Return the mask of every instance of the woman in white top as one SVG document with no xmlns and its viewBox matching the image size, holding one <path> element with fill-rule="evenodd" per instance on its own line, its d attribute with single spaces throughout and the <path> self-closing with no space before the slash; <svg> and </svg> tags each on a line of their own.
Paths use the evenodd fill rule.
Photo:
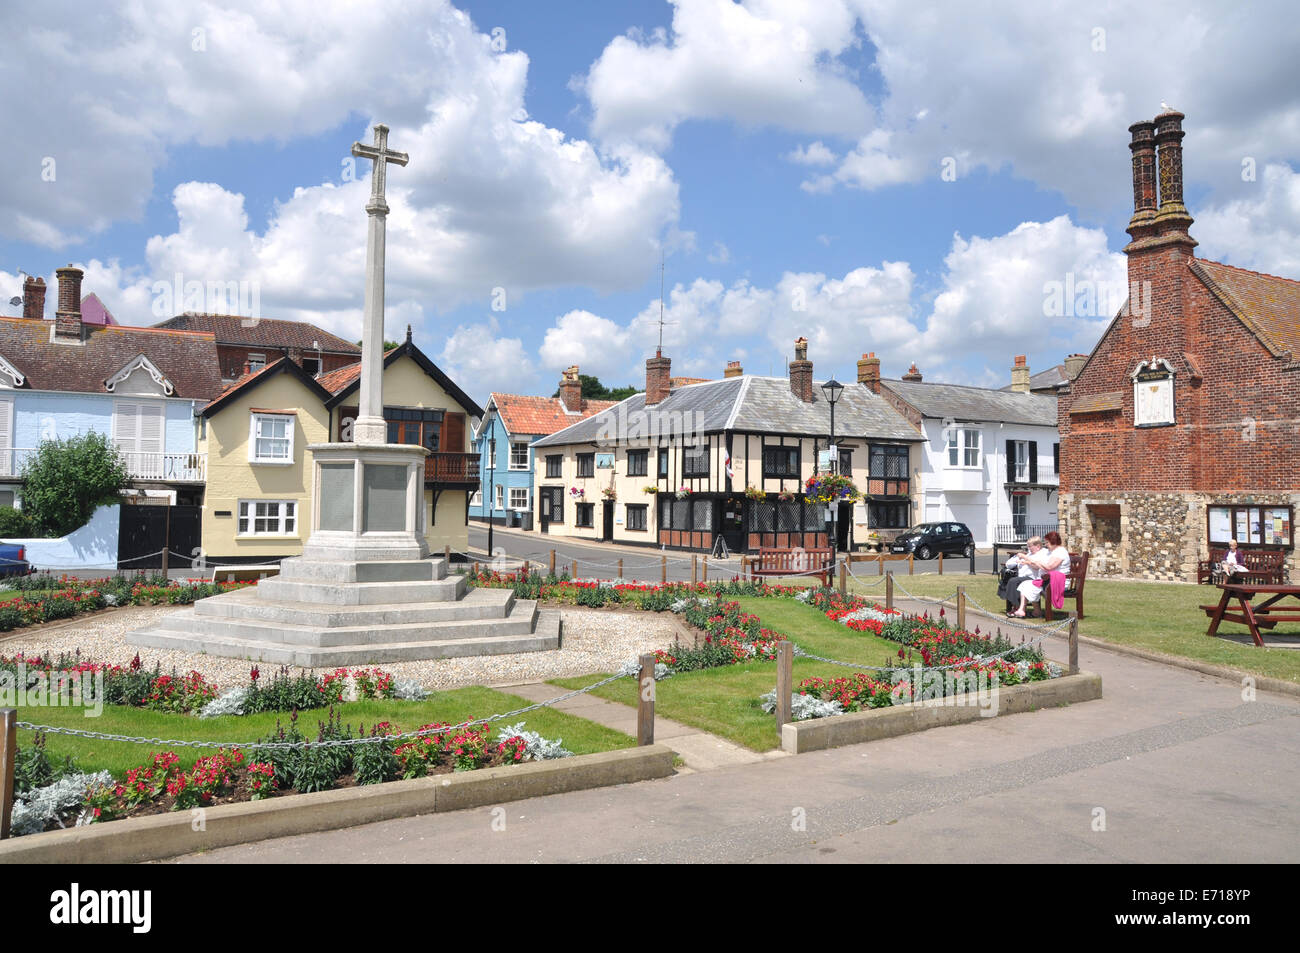
<svg viewBox="0 0 1300 953">
<path fill-rule="evenodd" d="M 1035 536 L 1028 540 L 1027 545 L 1028 553 L 1017 558 L 1018 565 L 1019 581 L 1015 591 L 1020 595 L 1019 609 L 1007 613 L 1008 617 L 1025 618 L 1027 603 L 1038 600 L 1042 589 L 1036 581 L 1041 578 L 1042 570 L 1038 560 L 1043 554 L 1040 537 Z"/>
<path fill-rule="evenodd" d="M 1230 582 L 1233 576 L 1244 573 L 1245 569 L 1236 539 L 1232 538 L 1229 543 L 1229 547 L 1225 554 L 1221 567 L 1224 577 Z"/>
<path fill-rule="evenodd" d="M 1044 541 L 1050 548 L 1041 549 L 1024 558 L 1022 564 L 1028 562 L 1039 570 L 1039 575 L 1034 578 L 1042 579 L 1042 586 L 1031 580 L 1023 581 L 1019 588 L 1021 595 L 1021 603 L 1018 609 L 1008 616 L 1015 618 L 1025 618 L 1028 603 L 1037 601 L 1039 597 L 1045 595 L 1050 599 L 1051 595 L 1046 574 L 1054 571 L 1068 574 L 1070 566 L 1068 550 L 1063 546 L 1060 535 L 1053 531 L 1044 535 Z"/>
</svg>

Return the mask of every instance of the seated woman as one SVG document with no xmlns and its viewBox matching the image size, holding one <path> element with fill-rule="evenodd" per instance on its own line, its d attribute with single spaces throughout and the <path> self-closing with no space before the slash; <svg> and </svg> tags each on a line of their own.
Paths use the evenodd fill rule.
<svg viewBox="0 0 1300 953">
<path fill-rule="evenodd" d="M 1225 554 L 1225 557 L 1220 567 L 1225 581 L 1232 581 L 1235 576 L 1244 574 L 1246 570 L 1238 546 L 1237 540 L 1234 538 L 1229 541 L 1229 547 Z"/>
<path fill-rule="evenodd" d="M 1007 611 L 1011 611 L 1014 603 L 1019 602 L 1018 587 L 1026 579 L 1035 578 L 1039 570 L 1028 561 L 1028 556 L 1038 552 L 1042 544 L 1041 537 L 1034 536 L 1029 538 L 1026 544 L 1026 550 L 1012 555 L 1004 564 L 1000 577 L 998 596 L 1005 601 Z"/>
<path fill-rule="evenodd" d="M 1063 578 L 1070 566 L 1068 550 L 1064 547 L 1059 533 L 1052 531 L 1043 536 L 1046 547 L 1026 559 L 1040 570 L 1040 578 L 1028 584 L 1033 588 L 1027 589 L 1023 583 L 1020 590 L 1022 597 L 1019 609 L 1007 615 L 1016 618 L 1025 618 L 1028 604 L 1045 595 L 1052 600 L 1051 581 L 1053 574 L 1060 574 L 1059 589 L 1064 590 Z"/>
<path fill-rule="evenodd" d="M 1008 617 L 1021 618 L 1026 617 L 1026 608 L 1028 603 L 1037 601 L 1041 593 L 1042 566 L 1040 560 L 1043 554 L 1041 543 L 1038 537 L 1032 537 L 1027 544 L 1027 553 L 1014 557 L 1017 561 L 1018 581 L 1013 589 L 1009 586 L 1009 592 L 1013 592 L 1018 596 L 1019 602 L 1018 609 L 1007 613 Z"/>
</svg>

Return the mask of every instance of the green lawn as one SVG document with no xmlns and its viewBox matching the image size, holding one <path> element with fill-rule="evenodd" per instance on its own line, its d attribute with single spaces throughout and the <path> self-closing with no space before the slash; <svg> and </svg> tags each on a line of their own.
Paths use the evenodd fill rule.
<svg viewBox="0 0 1300 953">
<path fill-rule="evenodd" d="M 85 717 L 81 708 L 20 707 L 19 721 L 122 735 L 168 739 L 249 742 L 270 735 L 279 720 L 287 724 L 289 716 L 283 712 L 207 719 L 128 707 L 110 706 L 98 717 Z M 404 730 L 414 730 L 424 724 L 441 721 L 455 724 L 469 719 L 508 711 L 528 705 L 526 699 L 478 686 L 435 693 L 423 701 L 363 701 L 338 706 L 343 720 L 355 729 L 388 720 Z M 542 709 L 492 725 L 494 737 L 498 727 L 523 721 L 528 730 L 536 731 L 548 738 L 563 738 L 564 746 L 578 755 L 633 746 L 636 739 L 582 718 L 549 709 Z M 47 749 L 54 759 L 70 753 L 84 771 L 107 769 L 117 773 L 147 761 L 149 754 L 167 747 L 84 739 L 52 734 L 47 736 Z M 316 709 L 299 714 L 302 733 L 314 738 L 316 724 L 326 718 L 328 709 Z M 190 765 L 195 758 L 211 750 L 176 748 L 183 764 Z M 33 732 L 20 730 L 18 745 L 29 745 Z"/>
<path fill-rule="evenodd" d="M 679 674 L 656 684 L 656 714 L 720 736 L 756 751 L 775 749 L 779 743 L 774 716 L 760 711 L 758 698 L 775 688 L 776 668 L 772 662 L 753 662 Z M 739 598 L 743 610 L 757 614 L 765 627 L 784 633 L 806 651 L 829 658 L 865 665 L 884 666 L 897 661 L 898 645 L 867 633 L 858 633 L 826 618 L 821 612 L 791 599 Z M 794 683 L 811 676 L 834 677 L 852 674 L 852 669 L 797 658 L 794 663 Z M 624 679 L 597 690 L 594 694 L 629 705 L 637 704 L 637 685 L 633 679 Z M 592 683 L 594 675 L 554 680 L 552 684 L 572 689 Z"/>
<path fill-rule="evenodd" d="M 1232 623 L 1221 624 L 1220 633 L 1247 635 L 1246 645 L 1205 635 L 1210 621 L 1198 605 L 1216 603 L 1221 593 L 1216 587 L 1088 579 L 1086 583 L 1081 634 L 1103 640 L 1233 668 L 1253 674 L 1300 682 L 1300 650 L 1284 648 L 1268 649 L 1270 633 L 1264 632 L 1265 649 L 1250 644 L 1246 627 Z M 942 577 L 935 574 L 896 577 L 896 597 L 904 596 L 900 586 L 918 595 L 942 598 L 951 595 L 958 585 L 987 610 L 998 614 L 1003 605 L 996 597 L 997 581 L 991 574 L 959 575 L 945 573 Z M 883 585 L 867 587 L 851 579 L 855 591 L 884 602 Z M 1271 633 L 1300 635 L 1300 624 L 1279 624 Z M 968 620 L 968 628 L 984 617 L 976 616 Z M 1066 608 L 1072 610 L 1074 603 L 1067 601 Z"/>
</svg>

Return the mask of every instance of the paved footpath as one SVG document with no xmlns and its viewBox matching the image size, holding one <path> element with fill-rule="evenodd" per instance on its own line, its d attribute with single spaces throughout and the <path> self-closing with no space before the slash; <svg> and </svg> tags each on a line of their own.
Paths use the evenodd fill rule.
<svg viewBox="0 0 1300 953">
<path fill-rule="evenodd" d="M 491 808 L 392 820 L 350 829 L 289 837 L 179 858 L 180 862 L 982 862 L 1291 862 L 1300 859 L 1300 818 L 1292 808 L 1300 782 L 1300 699 L 1263 693 L 1248 702 L 1236 683 L 1083 645 L 1080 667 L 1103 675 L 1103 700 L 986 720 L 797 757 L 750 757 L 655 781 L 508 803 L 505 830 L 494 830 Z M 660 738 L 666 745 L 698 731 L 660 721 Z"/>
</svg>

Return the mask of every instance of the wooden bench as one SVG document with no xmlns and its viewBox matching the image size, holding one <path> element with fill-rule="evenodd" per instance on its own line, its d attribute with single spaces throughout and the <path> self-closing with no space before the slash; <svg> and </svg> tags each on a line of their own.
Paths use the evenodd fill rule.
<svg viewBox="0 0 1300 953">
<path fill-rule="evenodd" d="M 757 556 L 750 555 L 746 559 L 746 568 L 751 579 L 768 576 L 793 576 L 818 571 L 824 587 L 829 585 L 829 578 L 834 566 L 835 554 L 831 547 L 819 548 L 801 548 L 789 549 L 759 548 Z"/>
<path fill-rule="evenodd" d="M 1284 584 L 1284 553 L 1279 550 L 1244 550 L 1238 549 L 1238 558 L 1246 571 L 1234 575 L 1233 581 L 1246 584 L 1279 585 Z M 1219 581 L 1219 568 L 1226 557 L 1226 547 L 1217 547 L 1210 550 L 1210 559 L 1198 561 L 1197 580 L 1198 584 L 1213 584 Z"/>
<path fill-rule="evenodd" d="M 1069 570 L 1066 574 L 1066 585 L 1063 595 L 1064 600 L 1074 599 L 1076 604 L 1075 616 L 1080 619 L 1084 618 L 1083 605 L 1083 594 L 1090 557 L 1089 553 L 1077 554 L 1072 552 L 1069 556 Z M 1049 584 L 1045 579 L 1041 596 L 1045 621 L 1053 621 L 1053 608 L 1051 602 Z M 1009 601 L 1008 608 L 1012 607 Z"/>
</svg>

